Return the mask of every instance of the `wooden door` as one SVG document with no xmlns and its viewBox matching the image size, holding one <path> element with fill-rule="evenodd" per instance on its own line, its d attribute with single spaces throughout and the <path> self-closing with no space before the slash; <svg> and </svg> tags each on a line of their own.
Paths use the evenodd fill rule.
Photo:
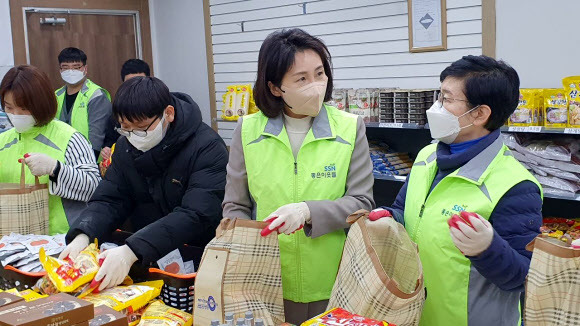
<svg viewBox="0 0 580 326">
<path fill-rule="evenodd" d="M 135 16 L 130 14 L 122 15 L 89 14 L 79 13 L 56 13 L 26 12 L 26 23 L 30 64 L 36 66 L 48 74 L 54 88 L 59 88 L 64 85 L 60 75 L 58 56 L 61 50 L 67 47 L 76 47 L 85 52 L 87 56 L 88 76 L 92 81 L 108 90 L 113 97 L 121 83 L 120 71 L 123 63 L 130 58 L 138 58 Z M 53 25 L 40 23 L 41 18 L 54 18 L 66 18 L 66 23 Z"/>
</svg>

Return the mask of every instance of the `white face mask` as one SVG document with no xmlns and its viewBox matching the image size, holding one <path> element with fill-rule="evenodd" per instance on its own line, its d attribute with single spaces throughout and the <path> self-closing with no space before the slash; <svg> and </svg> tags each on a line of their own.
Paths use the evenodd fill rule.
<svg viewBox="0 0 580 326">
<path fill-rule="evenodd" d="M 85 76 L 85 74 L 83 71 L 74 69 L 70 69 L 61 72 L 61 76 L 63 80 L 66 83 L 70 85 L 75 85 L 79 83 Z"/>
<path fill-rule="evenodd" d="M 460 126 L 459 118 L 460 118 L 478 108 L 479 106 L 475 107 L 458 117 L 447 110 L 437 100 L 426 113 L 429 125 L 430 132 L 433 139 L 436 139 L 444 143 L 449 144 L 453 143 L 462 129 L 467 128 L 473 125 L 473 123 L 463 127 Z"/>
<path fill-rule="evenodd" d="M 327 81 L 322 81 L 320 82 L 314 82 L 298 88 L 294 88 L 284 87 L 282 98 L 294 114 L 305 115 L 315 117 L 318 115 L 325 97 L 327 85 Z"/>
<path fill-rule="evenodd" d="M 17 132 L 19 133 L 23 133 L 28 131 L 36 125 L 36 121 L 32 115 L 16 115 L 8 113 L 6 113 L 11 123 L 14 127 Z"/>
<path fill-rule="evenodd" d="M 135 135 L 134 133 L 131 133 L 128 140 L 134 147 L 143 152 L 145 152 L 156 146 L 161 142 L 165 135 L 165 131 L 163 130 L 163 126 L 165 119 L 165 114 L 153 130 L 147 131 L 147 135 L 143 137 Z"/>
</svg>

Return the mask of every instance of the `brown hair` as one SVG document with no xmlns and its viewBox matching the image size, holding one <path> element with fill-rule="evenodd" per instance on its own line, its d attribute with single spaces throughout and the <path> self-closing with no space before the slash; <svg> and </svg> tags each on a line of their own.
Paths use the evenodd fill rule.
<svg viewBox="0 0 580 326">
<path fill-rule="evenodd" d="M 294 63 L 296 53 L 310 49 L 316 52 L 321 58 L 324 68 L 324 72 L 328 79 L 324 101 L 328 101 L 332 98 L 333 82 L 331 56 L 325 44 L 318 38 L 313 36 L 298 28 L 284 30 L 271 33 L 264 41 L 259 52 L 257 76 L 253 92 L 256 105 L 267 117 L 273 118 L 279 115 L 284 109 L 284 103 L 281 97 L 277 97 L 272 94 L 267 82 L 272 82 L 275 86 L 280 87 L 284 76 Z"/>
<path fill-rule="evenodd" d="M 34 66 L 26 65 L 12 67 L 5 75 L 0 85 L 0 100 L 3 108 L 5 105 L 5 94 L 11 92 L 15 102 L 14 104 L 29 111 L 36 121 L 36 126 L 43 126 L 54 120 L 57 110 L 57 102 L 48 77 L 44 72 Z"/>
</svg>

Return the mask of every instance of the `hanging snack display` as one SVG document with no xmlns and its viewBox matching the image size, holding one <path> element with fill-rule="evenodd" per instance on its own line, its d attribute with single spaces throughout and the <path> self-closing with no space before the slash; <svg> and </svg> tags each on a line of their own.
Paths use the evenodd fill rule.
<svg viewBox="0 0 580 326">
<path fill-rule="evenodd" d="M 240 117 L 257 112 L 258 111 L 253 98 L 252 84 L 245 84 L 243 85 L 232 85 L 228 86 L 226 92 L 222 97 L 223 101 L 222 112 L 222 119 L 228 121 L 237 121 Z"/>
<path fill-rule="evenodd" d="M 569 116 L 568 119 L 568 123 L 569 127 L 580 127 L 580 76 L 571 76 L 563 79 L 563 84 L 566 94 L 568 105 L 568 112 Z"/>
</svg>

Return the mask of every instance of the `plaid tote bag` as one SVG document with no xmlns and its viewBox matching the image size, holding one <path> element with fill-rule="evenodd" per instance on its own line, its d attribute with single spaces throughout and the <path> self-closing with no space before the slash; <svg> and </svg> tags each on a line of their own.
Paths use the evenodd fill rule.
<svg viewBox="0 0 580 326">
<path fill-rule="evenodd" d="M 195 325 L 209 325 L 212 320 L 223 322 L 225 313 L 234 313 L 235 318 L 242 318 L 247 311 L 252 311 L 255 318 L 263 318 L 265 325 L 278 325 L 284 322 L 284 311 L 279 248 L 277 232 L 264 237 L 260 236 L 260 232 L 268 223 L 241 219 L 227 219 L 222 220 L 216 232 L 216 237 L 206 246 L 196 278 L 195 285 L 194 315 Z"/>
<path fill-rule="evenodd" d="M 23 234 L 37 234 L 39 235 L 48 234 L 49 230 L 49 198 L 48 185 L 39 183 L 38 177 L 35 177 L 35 185 L 29 185 L 25 184 L 25 170 L 24 163 L 22 163 L 20 184 L 16 184 L 4 183 L 0 184 L 0 236 L 7 235 L 13 232 Z"/>
<path fill-rule="evenodd" d="M 422 267 L 416 245 L 412 242 L 403 226 L 391 218 L 385 218 L 372 222 L 368 221 L 368 211 L 358 211 L 350 216 L 346 221 L 352 224 L 346 241 L 338 274 L 331 296 L 328 309 L 339 307 L 348 311 L 371 319 L 382 320 L 401 326 L 419 324 L 425 296 Z"/>
<path fill-rule="evenodd" d="M 527 246 L 528 251 L 533 251 L 529 272 L 527 278 L 524 317 L 524 325 L 529 326 L 570 325 L 580 325 L 580 249 L 574 249 L 570 247 L 565 247 L 556 240 L 540 236 Z"/>
</svg>

